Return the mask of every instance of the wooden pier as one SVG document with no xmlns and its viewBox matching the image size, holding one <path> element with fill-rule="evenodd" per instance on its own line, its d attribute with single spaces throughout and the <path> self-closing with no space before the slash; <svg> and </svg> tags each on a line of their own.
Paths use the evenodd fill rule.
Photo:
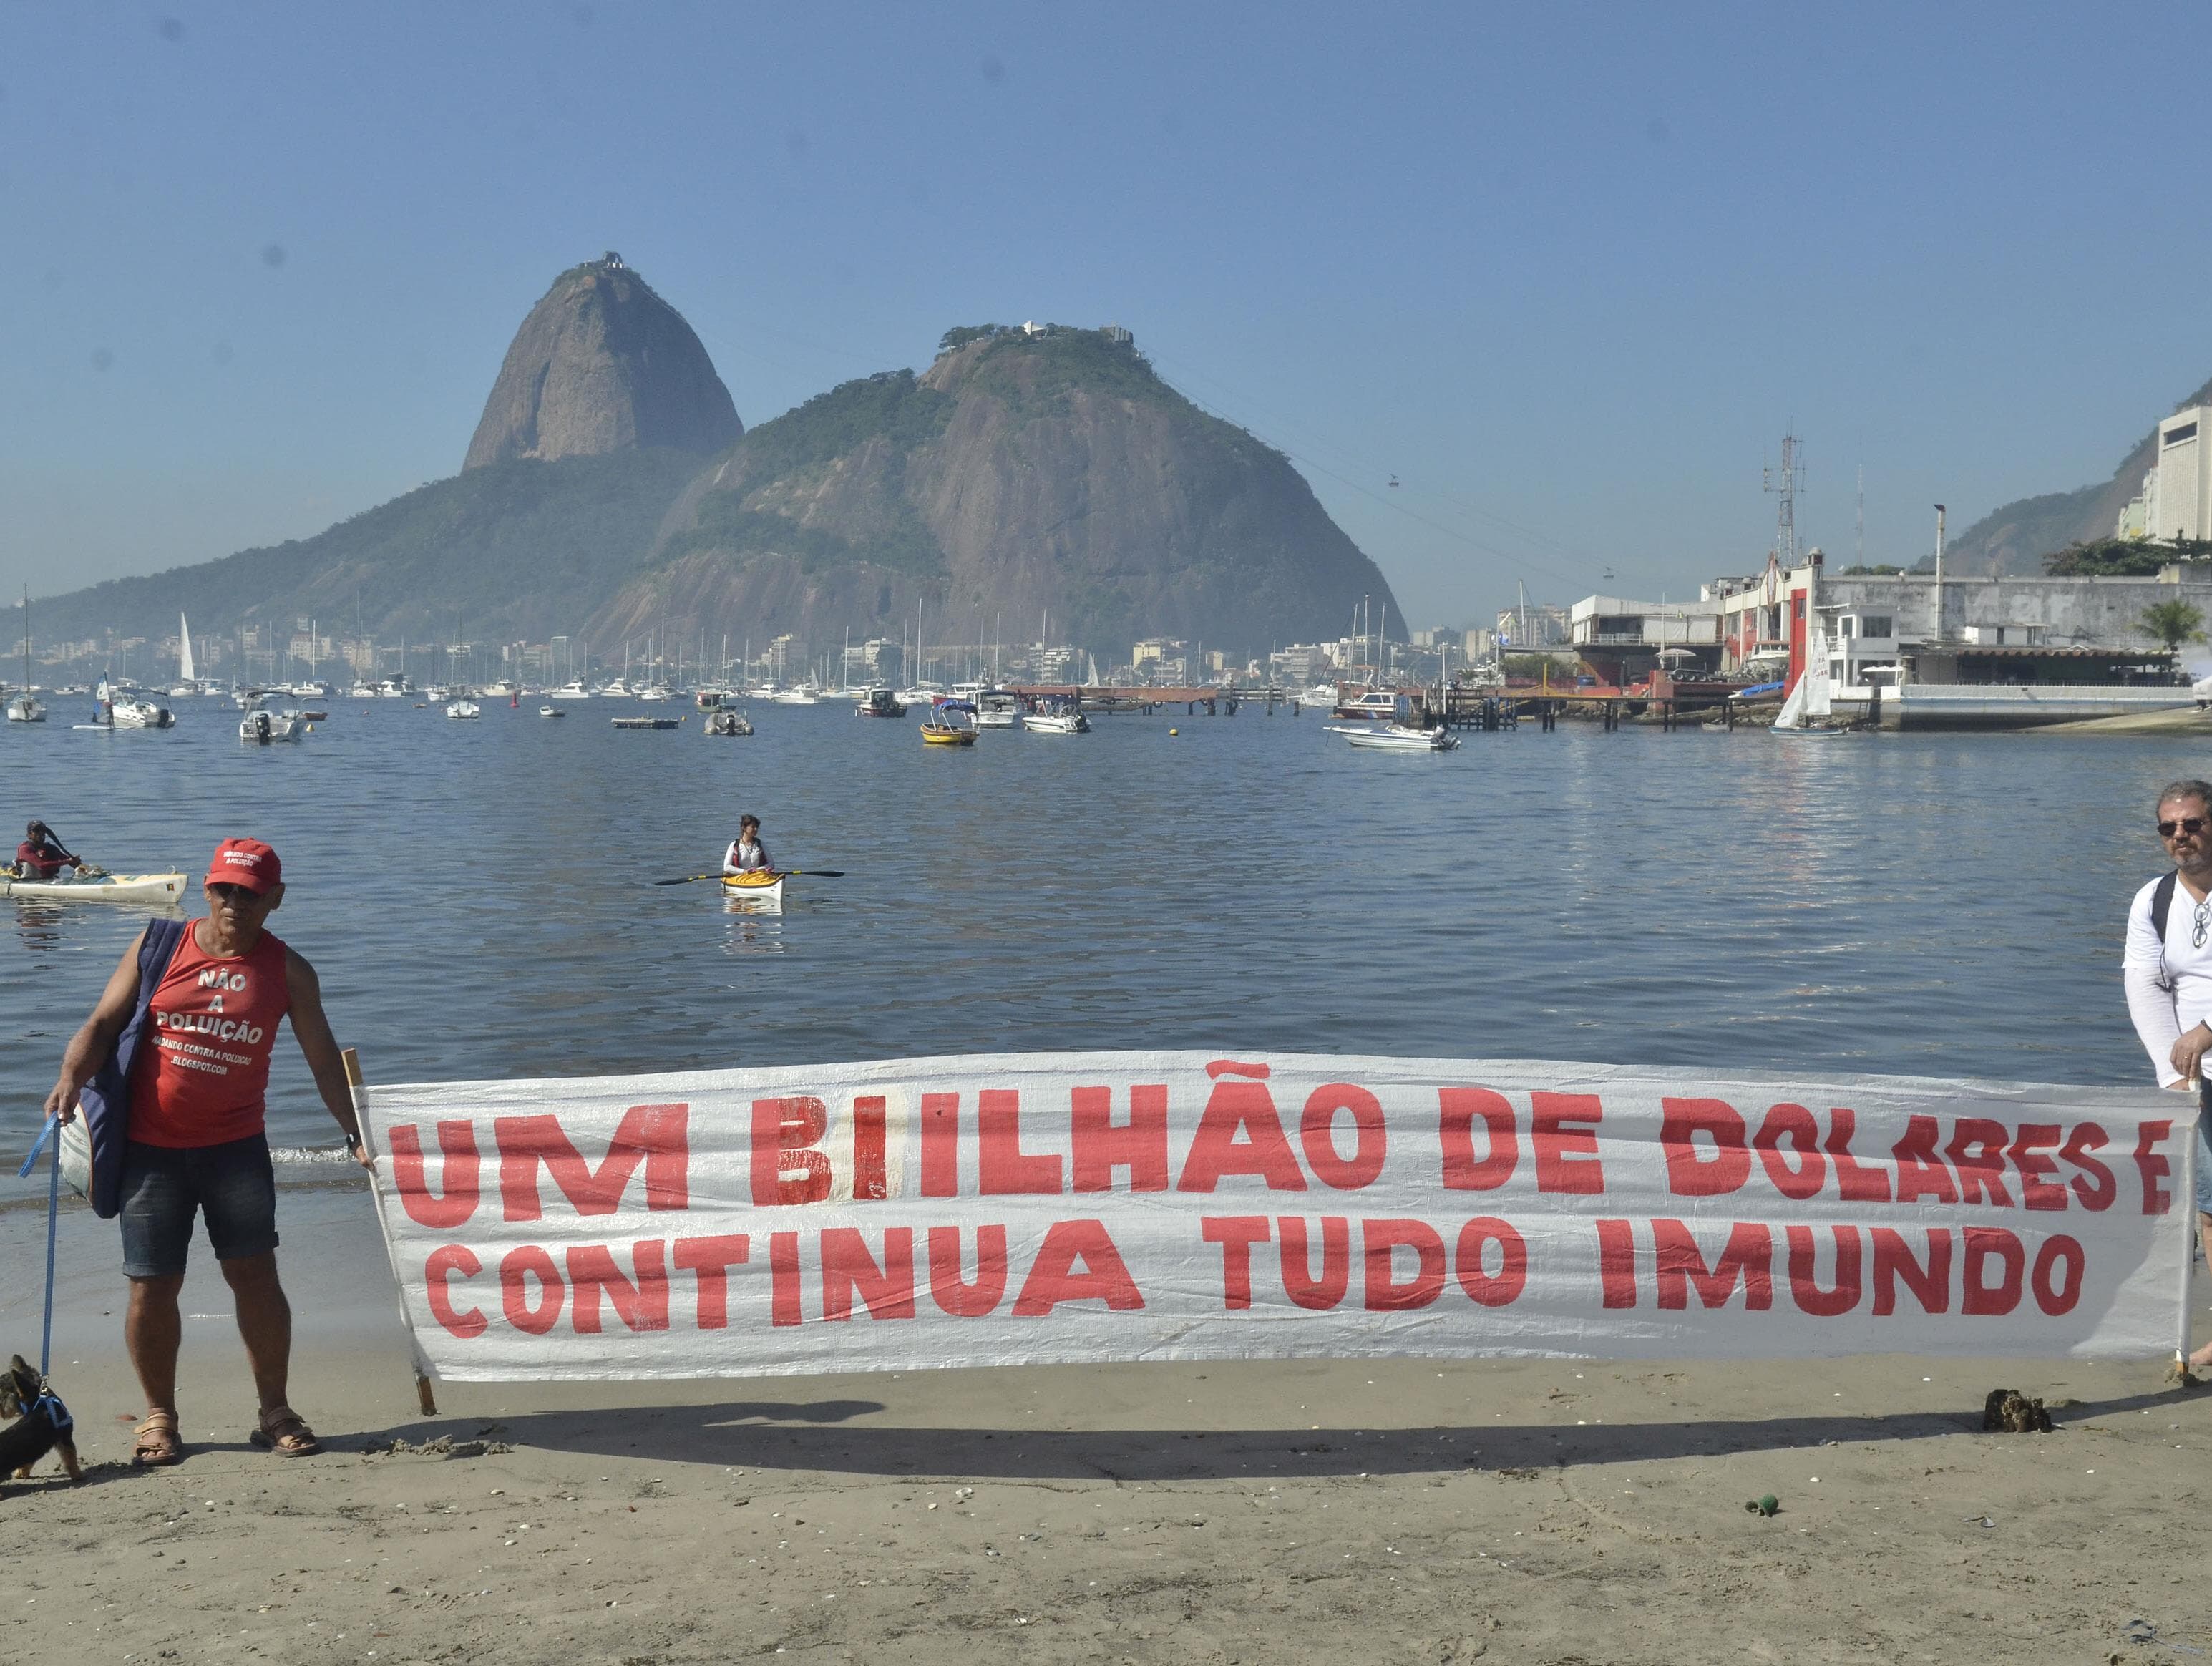
<svg viewBox="0 0 2212 1666">
<path fill-rule="evenodd" d="M 1717 716 L 1732 732 L 1739 714 L 1726 686 L 1673 686 L 1658 696 L 1607 687 L 1451 687 L 1400 690 L 1421 720 L 1451 728 L 1496 732 L 1533 722 L 1541 732 L 1553 732 L 1562 718 L 1595 723 L 1609 733 L 1639 720 L 1666 733 Z M 1306 701 L 1301 691 L 1277 687 L 1018 685 L 1009 690 L 1026 701 L 1069 702 L 1091 714 L 1235 715 L 1242 707 L 1258 707 L 1269 717 L 1284 709 L 1293 717 L 1315 714 L 1332 717 L 1335 708 Z M 1353 697 L 1356 690 L 1346 690 L 1340 698 Z"/>
</svg>

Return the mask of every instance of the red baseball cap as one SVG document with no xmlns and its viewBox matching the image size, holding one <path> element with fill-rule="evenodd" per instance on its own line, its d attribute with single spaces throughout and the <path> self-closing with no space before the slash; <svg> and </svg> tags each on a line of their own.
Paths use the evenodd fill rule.
<svg viewBox="0 0 2212 1666">
<path fill-rule="evenodd" d="M 281 862 L 276 852 L 266 843 L 250 838 L 233 838 L 222 841 L 214 851 L 205 883 L 237 885 L 258 895 L 264 894 L 281 882 Z"/>
</svg>

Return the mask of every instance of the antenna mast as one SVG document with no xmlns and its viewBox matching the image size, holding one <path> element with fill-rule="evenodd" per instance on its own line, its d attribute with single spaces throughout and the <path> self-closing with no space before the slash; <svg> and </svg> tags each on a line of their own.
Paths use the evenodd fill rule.
<svg viewBox="0 0 2212 1666">
<path fill-rule="evenodd" d="M 1780 465 L 1765 469 L 1764 489 L 1778 496 L 1776 553 L 1782 569 L 1786 572 L 1798 565 L 1794 511 L 1796 494 L 1803 485 L 1804 468 L 1796 460 L 1800 442 L 1796 436 L 1786 434 L 1782 442 Z"/>
<path fill-rule="evenodd" d="M 1857 469 L 1856 543 L 1855 562 L 1862 567 L 1864 563 L 1864 514 L 1863 467 L 1863 463 Z"/>
</svg>

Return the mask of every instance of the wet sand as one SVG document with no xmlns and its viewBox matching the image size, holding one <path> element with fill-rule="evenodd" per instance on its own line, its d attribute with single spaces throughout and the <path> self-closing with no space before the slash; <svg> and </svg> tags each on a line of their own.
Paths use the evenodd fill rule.
<svg viewBox="0 0 2212 1666">
<path fill-rule="evenodd" d="M 292 1396 L 329 1444 L 323 1456 L 280 1461 L 247 1445 L 252 1398 L 222 1285 L 204 1268 L 191 1281 L 181 1402 L 191 1456 L 171 1471 L 125 1467 L 137 1391 L 100 1298 L 108 1229 L 77 1211 L 63 1236 L 74 1302 L 58 1339 L 56 1380 L 77 1416 L 88 1477 L 71 1487 L 47 1461 L 0 1505 L 15 1658 L 62 1662 L 179 1660 L 586 1662 L 2157 1662 L 2198 1657 L 2125 1635 L 2136 1619 L 2177 1643 L 2212 1651 L 2201 1527 L 2212 1395 L 2165 1389 L 2159 1367 L 1871 1359 L 1786 1365 L 1352 1362 L 1030 1369 L 670 1384 L 440 1385 L 440 1416 L 421 1417 L 374 1229 L 358 1201 L 337 1195 L 285 1206 L 301 1337 Z M 0 1305 L 9 1349 L 36 1353 L 38 1238 L 9 1210 L 0 1246 L 23 1279 Z M 1980 1433 L 1982 1397 L 1998 1385 L 2052 1399 L 2060 1432 L 2043 1437 Z M 477 1456 L 412 1450 L 441 1437 L 488 1444 Z M 1780 1500 L 1771 1519 L 1742 1507 L 1764 1493 Z"/>
</svg>

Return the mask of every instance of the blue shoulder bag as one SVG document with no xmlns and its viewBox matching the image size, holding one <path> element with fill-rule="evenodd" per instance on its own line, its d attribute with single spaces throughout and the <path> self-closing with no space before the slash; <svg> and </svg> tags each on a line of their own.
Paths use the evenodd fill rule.
<svg viewBox="0 0 2212 1666">
<path fill-rule="evenodd" d="M 89 1183 L 85 1189 L 95 1214 L 106 1219 L 119 1213 L 122 1163 L 128 1136 L 132 1069 L 143 1040 L 151 1002 L 181 943 L 188 923 L 171 919 L 154 919 L 147 926 L 138 954 L 139 986 L 134 1010 L 106 1061 L 81 1091 L 79 1107 L 89 1148 Z"/>
</svg>

